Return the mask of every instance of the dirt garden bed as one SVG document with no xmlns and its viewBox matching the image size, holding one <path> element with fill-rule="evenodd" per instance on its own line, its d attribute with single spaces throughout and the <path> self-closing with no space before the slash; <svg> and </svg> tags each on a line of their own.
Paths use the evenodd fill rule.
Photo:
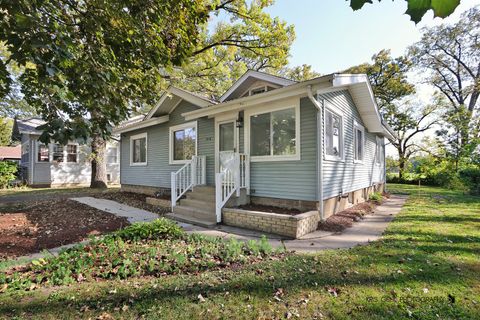
<svg viewBox="0 0 480 320">
<path fill-rule="evenodd" d="M 143 194 L 136 193 L 130 192 L 114 192 L 116 193 L 111 193 L 97 194 L 93 197 L 98 198 L 111 200 L 137 208 L 141 209 L 162 215 L 170 212 L 170 208 L 153 205 L 146 202 L 147 195 Z"/>
<path fill-rule="evenodd" d="M 245 204 L 247 205 L 243 205 L 236 207 L 239 209 L 253 211 L 263 212 L 270 213 L 274 213 L 291 215 L 295 215 L 300 214 L 305 212 L 307 211 L 303 211 L 296 209 L 284 208 L 280 207 L 263 205 L 253 204 Z"/>
<path fill-rule="evenodd" d="M 92 235 L 104 234 L 124 227 L 129 225 L 128 220 L 90 207 L 72 200 L 58 199 L 26 202 L 16 205 L 0 207 L 0 260 L 11 258 L 38 252 L 43 250 L 81 241 Z"/>
</svg>

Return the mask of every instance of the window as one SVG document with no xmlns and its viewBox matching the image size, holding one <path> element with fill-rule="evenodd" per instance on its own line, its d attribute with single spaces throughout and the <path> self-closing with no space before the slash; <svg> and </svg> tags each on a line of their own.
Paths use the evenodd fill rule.
<svg viewBox="0 0 480 320">
<path fill-rule="evenodd" d="M 111 147 L 107 149 L 107 164 L 117 164 L 118 162 L 117 150 L 119 150 L 115 147 Z"/>
<path fill-rule="evenodd" d="M 188 123 L 176 126 L 170 128 L 170 164 L 176 164 L 185 163 L 192 159 L 193 156 L 197 154 L 197 123 L 195 122 Z"/>
<path fill-rule="evenodd" d="M 67 162 L 78 162 L 78 145 L 74 144 L 69 144 L 66 146 L 67 156 Z"/>
<path fill-rule="evenodd" d="M 49 162 L 49 149 L 47 145 L 40 143 L 38 143 L 37 148 L 37 162 Z"/>
<path fill-rule="evenodd" d="M 130 137 L 130 165 L 147 165 L 147 133 L 135 135 Z"/>
<path fill-rule="evenodd" d="M 249 118 L 249 132 L 250 136 L 249 140 L 250 154 L 253 160 L 300 160 L 299 143 L 300 128 L 299 121 L 299 107 L 289 107 L 281 109 L 257 114 L 252 114 Z"/>
<path fill-rule="evenodd" d="M 363 126 L 362 126 L 357 122 L 355 120 L 353 125 L 354 131 L 354 162 L 357 163 L 362 163 L 364 158 L 365 135 L 365 131 Z"/>
<path fill-rule="evenodd" d="M 376 140 L 376 148 L 375 163 L 378 165 L 382 164 L 384 161 L 384 156 L 383 147 L 382 138 L 377 137 Z"/>
<path fill-rule="evenodd" d="M 325 136 L 325 158 L 328 160 L 343 160 L 343 122 L 341 116 L 325 108 L 325 128 L 324 132 Z"/>
<path fill-rule="evenodd" d="M 52 158 L 54 162 L 59 162 L 59 163 L 64 161 L 64 157 L 63 150 L 64 152 L 63 145 L 58 144 L 54 144 L 53 147 Z"/>
</svg>

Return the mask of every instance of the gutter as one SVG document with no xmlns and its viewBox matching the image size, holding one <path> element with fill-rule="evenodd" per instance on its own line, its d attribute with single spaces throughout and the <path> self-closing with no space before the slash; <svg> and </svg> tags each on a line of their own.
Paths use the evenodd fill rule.
<svg viewBox="0 0 480 320">
<path fill-rule="evenodd" d="M 318 127 L 317 151 L 317 188 L 319 203 L 318 210 L 320 214 L 320 220 L 323 221 L 325 220 L 324 212 L 323 191 L 323 105 L 313 96 L 312 87 L 311 85 L 307 85 L 307 96 L 317 109 L 317 123 Z"/>
</svg>

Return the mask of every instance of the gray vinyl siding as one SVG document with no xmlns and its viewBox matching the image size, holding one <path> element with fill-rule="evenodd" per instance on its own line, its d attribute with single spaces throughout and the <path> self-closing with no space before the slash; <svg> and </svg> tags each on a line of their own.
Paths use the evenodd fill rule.
<svg viewBox="0 0 480 320">
<path fill-rule="evenodd" d="M 348 91 L 341 91 L 324 94 L 318 97 L 325 100 L 325 105 L 332 107 L 333 111 L 338 110 L 343 113 L 344 150 L 345 154 L 344 161 L 338 161 L 324 160 L 323 165 L 323 180 L 324 200 L 338 195 L 370 186 L 375 183 L 384 181 L 383 176 L 384 164 L 379 165 L 375 164 L 376 142 L 377 135 L 373 133 L 369 133 L 365 127 L 365 140 L 364 159 L 363 163 L 354 163 L 354 146 L 353 123 L 354 119 L 359 123 L 364 125 L 356 107 Z"/>
<path fill-rule="evenodd" d="M 316 109 L 308 98 L 302 98 L 300 102 L 300 143 L 301 159 L 294 161 L 283 161 L 251 162 L 251 195 L 254 196 L 313 201 L 317 199 L 317 138 Z"/>
<path fill-rule="evenodd" d="M 170 115 L 169 122 L 162 124 L 122 134 L 121 137 L 121 174 L 120 179 L 122 184 L 127 184 L 170 188 L 170 181 L 171 173 L 179 169 L 184 165 L 169 165 L 169 127 L 191 121 L 185 121 L 181 114 L 185 112 L 192 111 L 199 108 L 186 101 L 182 101 Z M 197 120 L 197 134 L 198 146 L 197 155 L 206 155 L 207 177 L 207 184 L 214 185 L 214 167 L 215 163 L 214 152 L 214 119 L 201 118 Z M 147 132 L 147 166 L 130 166 L 130 136 Z"/>
</svg>

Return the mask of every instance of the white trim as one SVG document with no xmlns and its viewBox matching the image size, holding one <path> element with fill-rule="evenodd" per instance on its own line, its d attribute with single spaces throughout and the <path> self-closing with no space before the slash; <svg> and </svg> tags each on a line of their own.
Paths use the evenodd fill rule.
<svg viewBox="0 0 480 320">
<path fill-rule="evenodd" d="M 68 142 L 64 147 L 64 163 L 79 163 L 80 153 L 80 147 L 79 143 L 75 142 Z M 68 153 L 67 149 L 68 145 L 75 145 L 76 147 L 76 161 L 74 162 L 69 162 L 68 159 Z"/>
<path fill-rule="evenodd" d="M 244 135 L 244 139 L 245 153 L 250 155 L 250 161 L 253 162 L 280 161 L 296 161 L 301 160 L 301 141 L 300 137 L 301 133 L 300 126 L 300 98 L 294 98 L 292 99 L 282 100 L 272 104 L 265 105 L 255 108 L 255 110 L 248 109 L 244 111 L 244 120 L 245 124 Z M 260 114 L 269 113 L 280 110 L 291 109 L 292 107 L 295 111 L 295 149 L 296 153 L 293 155 L 272 155 L 273 151 L 271 147 L 271 155 L 263 156 L 251 156 L 250 149 L 250 118 L 255 115 Z M 271 135 L 270 139 L 272 139 L 273 130 L 269 130 Z"/>
<path fill-rule="evenodd" d="M 363 164 L 364 163 L 365 155 L 365 130 L 364 126 L 359 123 L 354 119 L 353 122 L 353 139 L 354 143 L 353 148 L 354 146 L 353 153 L 353 163 L 359 164 Z M 358 130 L 362 132 L 362 139 L 361 143 L 362 147 L 362 159 L 358 160 L 359 159 L 355 159 L 356 155 L 357 147 L 357 137 L 356 130 Z"/>
<path fill-rule="evenodd" d="M 130 166 L 146 166 L 148 163 L 148 136 L 147 132 L 143 132 L 145 133 L 142 133 L 130 136 L 130 140 L 129 144 L 130 148 L 129 152 Z M 145 138 L 145 162 L 133 162 L 133 146 L 134 140 L 143 139 L 141 138 Z"/>
<path fill-rule="evenodd" d="M 324 160 L 328 161 L 343 162 L 345 161 L 345 145 L 344 141 L 345 129 L 345 121 L 344 113 L 333 105 L 325 101 L 323 115 L 323 125 L 322 123 L 323 130 L 324 144 L 325 146 L 326 132 L 326 125 L 325 127 L 326 121 L 326 113 L 327 111 L 341 117 L 340 136 L 340 156 L 327 155 L 326 151 L 326 147 L 324 147 Z"/>
<path fill-rule="evenodd" d="M 34 157 L 35 163 L 43 164 L 50 163 L 52 158 L 51 159 L 52 154 L 50 144 L 46 144 L 41 142 L 37 139 L 33 141 L 35 141 L 35 149 Z M 48 161 L 39 161 L 38 158 L 39 146 L 40 144 L 45 145 L 48 149 Z"/>
<path fill-rule="evenodd" d="M 220 134 L 219 126 L 222 124 L 229 123 L 233 122 L 234 126 L 234 144 L 235 152 L 239 153 L 240 148 L 239 139 L 239 129 L 236 125 L 238 118 L 238 113 L 233 114 L 229 114 L 228 116 L 223 116 L 215 119 L 215 173 L 219 173 L 219 146 L 220 138 L 219 134 Z"/>
<path fill-rule="evenodd" d="M 195 128 L 195 155 L 198 155 L 198 139 L 199 135 L 198 130 L 197 121 L 193 121 L 191 122 L 185 123 L 169 127 L 169 164 L 173 165 L 174 164 L 185 164 L 191 161 L 192 160 L 174 160 L 173 157 L 173 137 L 174 139 L 173 133 L 180 130 L 190 128 Z"/>
<path fill-rule="evenodd" d="M 294 81 L 290 80 L 265 73 L 252 70 L 248 70 L 220 97 L 219 101 L 224 102 L 238 87 L 250 77 L 256 78 L 256 79 L 268 82 L 282 86 L 287 86 L 297 83 Z"/>
<path fill-rule="evenodd" d="M 131 125 L 128 125 L 124 127 L 120 128 L 115 128 L 112 133 L 114 134 L 118 134 L 136 130 L 140 129 L 159 124 L 165 123 L 169 121 L 169 115 L 165 115 L 157 118 L 154 118 L 137 122 Z"/>
</svg>

